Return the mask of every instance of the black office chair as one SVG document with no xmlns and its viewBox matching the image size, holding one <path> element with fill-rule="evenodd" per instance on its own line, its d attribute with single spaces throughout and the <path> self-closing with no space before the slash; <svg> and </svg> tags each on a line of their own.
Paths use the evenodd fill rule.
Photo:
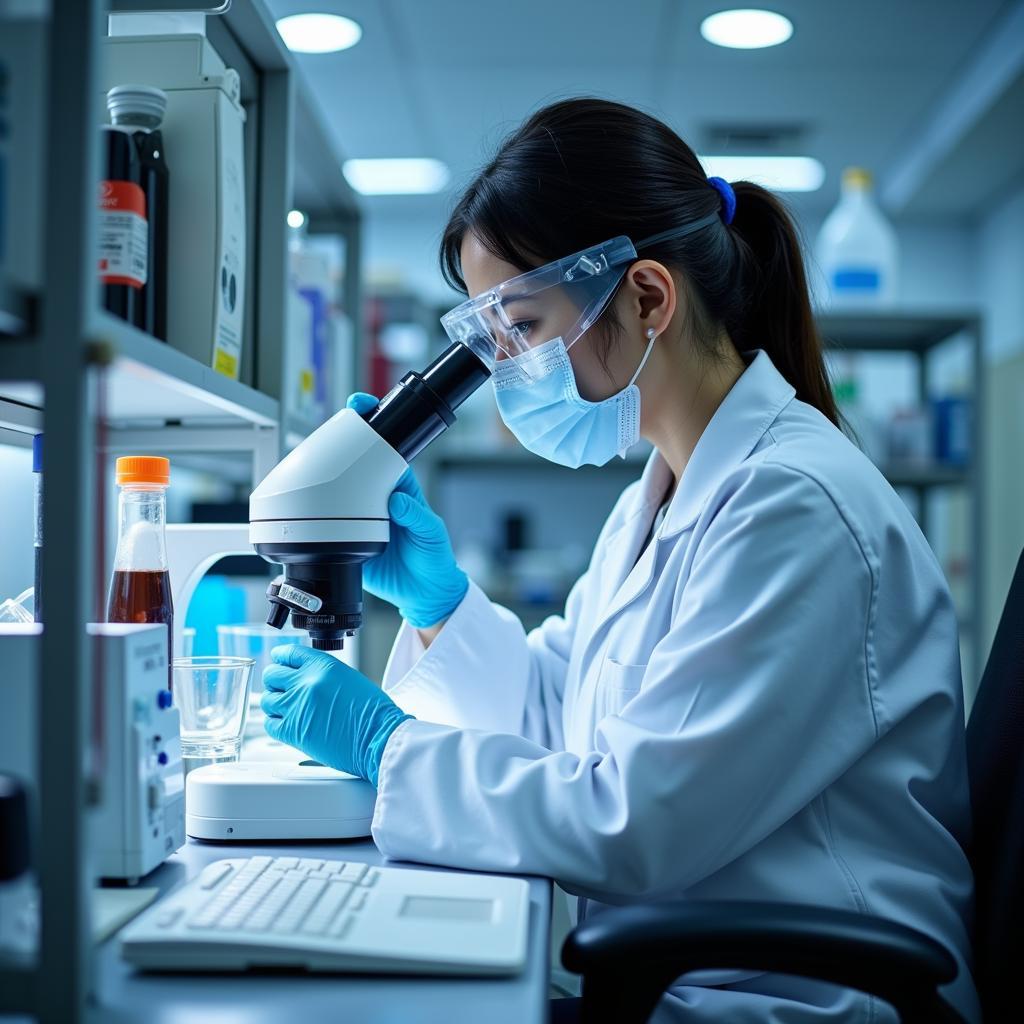
<svg viewBox="0 0 1024 1024">
<path fill-rule="evenodd" d="M 717 901 L 672 903 L 605 910 L 570 933 L 561 950 L 565 968 L 583 976 L 580 1024 L 644 1024 L 666 988 L 683 973 L 706 968 L 761 970 L 805 976 L 872 993 L 891 1004 L 906 1023 L 962 1022 L 962 1018 L 939 996 L 938 987 L 954 979 L 958 967 L 950 953 L 931 937 L 898 923 L 850 912 L 804 905 Z M 975 830 L 970 855 L 976 881 L 975 978 L 987 1020 L 1006 1020 L 1007 1007 L 1019 1005 L 1024 966 L 1024 553 L 1017 566 L 991 652 L 967 727 L 968 764 Z"/>
</svg>

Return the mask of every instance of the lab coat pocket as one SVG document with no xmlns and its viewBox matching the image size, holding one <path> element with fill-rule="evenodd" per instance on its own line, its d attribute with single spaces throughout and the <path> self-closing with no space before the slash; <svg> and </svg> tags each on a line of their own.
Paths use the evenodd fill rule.
<svg viewBox="0 0 1024 1024">
<path fill-rule="evenodd" d="M 625 664 L 607 657 L 601 669 L 596 687 L 596 701 L 597 721 L 607 716 L 619 714 L 629 701 L 641 691 L 643 678 L 647 668 L 646 664 Z"/>
</svg>

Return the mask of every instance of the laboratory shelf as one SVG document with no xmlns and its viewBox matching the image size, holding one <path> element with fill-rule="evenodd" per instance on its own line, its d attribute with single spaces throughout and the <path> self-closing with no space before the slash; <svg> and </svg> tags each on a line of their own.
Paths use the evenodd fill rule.
<svg viewBox="0 0 1024 1024">
<path fill-rule="evenodd" d="M 951 465 L 926 465 L 891 463 L 879 467 L 887 479 L 894 487 L 913 487 L 917 488 L 968 485 L 971 480 L 970 470 L 966 467 Z"/>
<path fill-rule="evenodd" d="M 246 385 L 226 377 L 162 341 L 156 339 L 104 310 L 96 313 L 88 338 L 98 346 L 94 354 L 107 371 L 106 419 L 112 426 L 141 425 L 250 426 L 277 427 L 280 407 L 277 400 Z M 39 377 L 38 343 L 31 339 L 0 341 L 0 402 L 13 402 L 41 409 L 44 402 L 43 389 L 31 379 Z"/>
<path fill-rule="evenodd" d="M 22 290 L 0 281 L 0 333 L 13 336 L 26 334 L 30 331 L 33 318 L 34 302 L 34 297 Z"/>
<path fill-rule="evenodd" d="M 522 469 L 544 471 L 567 471 L 564 467 L 535 455 L 519 447 L 481 447 L 452 447 L 438 452 L 431 460 L 432 465 L 442 469 Z M 641 472 L 650 453 L 646 450 L 642 456 L 629 455 L 624 459 L 613 458 L 603 469 L 618 469 L 627 470 L 635 474 Z M 580 469 L 584 472 L 597 468 L 586 466 Z"/>
<path fill-rule="evenodd" d="M 226 377 L 169 345 L 148 335 L 109 313 L 99 312 L 91 333 L 93 341 L 110 346 L 112 359 L 108 370 L 107 419 L 113 425 L 160 423 L 237 426 L 243 424 L 272 427 L 278 424 L 279 405 L 276 399 Z"/>
<path fill-rule="evenodd" d="M 907 309 L 899 310 L 817 312 L 815 318 L 826 346 L 863 351 L 910 351 L 922 353 L 962 331 L 976 326 L 978 319 L 977 314 L 969 311 L 918 311 Z"/>
<path fill-rule="evenodd" d="M 982 346 L 982 320 L 977 310 L 904 308 L 884 310 L 819 310 L 815 319 L 826 347 L 848 352 L 904 352 L 916 357 L 917 402 L 924 407 L 935 392 L 931 372 L 935 347 L 954 341 L 966 346 L 969 363 L 968 380 L 963 386 L 976 414 L 972 417 L 970 447 L 972 457 L 967 465 L 900 463 L 882 463 L 879 467 L 893 486 L 916 491 L 918 496 L 915 514 L 923 533 L 933 544 L 936 539 L 930 521 L 934 514 L 928 496 L 937 488 L 956 488 L 967 498 L 968 542 L 964 555 L 970 568 L 969 618 L 960 607 L 962 640 L 970 647 L 967 694 L 970 698 L 980 678 L 983 656 L 980 629 L 985 620 L 983 607 L 985 566 L 983 524 L 985 519 L 984 456 L 984 394 L 985 370 Z"/>
<path fill-rule="evenodd" d="M 39 345 L 36 339 L 27 338 L 0 338 L 0 381 L 28 381 L 38 379 L 40 370 L 39 359 Z"/>
<path fill-rule="evenodd" d="M 460 450 L 456 449 L 437 454 L 432 460 L 432 465 L 441 469 L 475 469 L 484 470 L 510 468 L 545 470 L 560 470 L 565 468 L 526 452 L 509 449 L 480 449 Z M 971 482 L 970 468 L 953 465 L 902 463 L 884 463 L 878 468 L 893 486 L 921 487 L 962 485 Z M 620 469 L 635 472 L 642 470 L 648 458 L 646 453 L 641 457 L 629 456 L 624 460 L 614 459 L 604 469 Z"/>
<path fill-rule="evenodd" d="M 155 10 L 163 12 L 203 12 L 216 17 L 207 23 L 207 27 L 223 23 L 260 68 L 271 71 L 288 70 L 291 66 L 288 51 L 275 27 L 274 20 L 268 7 L 263 2 L 245 2 L 232 4 L 231 0 L 217 0 L 213 2 L 198 0 L 162 0 L 155 4 L 150 0 L 108 0 L 107 7 L 110 13 L 149 13 Z"/>
<path fill-rule="evenodd" d="M 89 873 L 67 868 L 90 863 L 87 807 L 96 797 L 93 780 L 85 777 L 88 701 L 96 668 L 81 625 L 90 619 L 103 568 L 94 557 L 104 481 L 95 453 L 164 452 L 227 477 L 260 479 L 280 458 L 287 359 L 288 210 L 296 204 L 344 243 L 344 306 L 351 314 L 361 309 L 359 201 L 341 175 L 341 155 L 276 28 L 267 0 L 50 0 L 41 25 L 45 106 L 40 153 L 62 154 L 31 169 L 47 199 L 45 217 L 38 211 L 42 269 L 37 293 L 0 292 L 0 445 L 24 445 L 45 424 L 47 435 L 47 543 L 41 585 L 62 598 L 47 611 L 47 628 L 65 640 L 42 646 L 35 683 L 47 715 L 39 716 L 37 744 L 60 755 L 42 759 L 34 782 L 42 795 L 33 865 L 40 892 L 42 925 L 37 962 L 20 966 L 0 961 L 0 1015 L 15 1013 L 48 1024 L 82 1024 L 96 1016 L 90 1006 L 95 977 L 88 909 Z M 207 10 L 206 35 L 228 65 L 238 72 L 247 118 L 244 170 L 252 297 L 246 316 L 244 372 L 254 387 L 230 379 L 96 307 L 95 194 L 96 105 L 107 13 L 149 11 L 155 6 L 163 10 Z M 351 343 L 354 366 L 361 338 L 357 316 Z M 295 432 L 305 437 L 313 425 L 293 420 Z M 246 473 L 240 454 L 251 460 L 251 474 Z"/>
<path fill-rule="evenodd" d="M 15 385 L 13 386 L 0 386 L 0 444 L 14 444 L 18 446 L 28 446 L 31 442 L 31 436 L 43 430 L 41 409 L 33 392 L 38 389 L 33 385 Z"/>
</svg>

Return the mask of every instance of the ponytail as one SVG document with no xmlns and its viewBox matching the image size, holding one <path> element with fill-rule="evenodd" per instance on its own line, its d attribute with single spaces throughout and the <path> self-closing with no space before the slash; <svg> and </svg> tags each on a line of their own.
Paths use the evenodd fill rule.
<svg viewBox="0 0 1024 1024">
<path fill-rule="evenodd" d="M 728 325 L 730 336 L 738 349 L 760 348 L 765 350 L 778 370 L 795 389 L 797 398 L 817 408 L 834 424 L 839 425 L 839 416 L 825 369 L 821 341 L 812 310 L 799 237 L 794 222 L 783 204 L 774 194 L 751 182 L 742 181 L 734 184 L 736 206 L 732 229 L 737 235 L 744 302 L 738 321 Z"/>
</svg>

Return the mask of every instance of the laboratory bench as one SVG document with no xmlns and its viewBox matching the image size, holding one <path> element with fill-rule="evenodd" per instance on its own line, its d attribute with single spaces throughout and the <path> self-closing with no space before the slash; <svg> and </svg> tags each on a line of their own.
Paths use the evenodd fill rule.
<svg viewBox="0 0 1024 1024">
<path fill-rule="evenodd" d="M 299 972 L 190 974 L 142 974 L 120 959 L 117 934 L 98 948 L 96 986 L 100 1004 L 92 1008 L 89 1019 L 99 1024 L 181 1024 L 206 1021 L 229 1021 L 247 1024 L 319 1024 L 323 1022 L 358 1022 L 362 1024 L 455 1024 L 485 1020 L 490 1024 L 539 1024 L 547 1020 L 551 884 L 546 878 L 526 877 L 530 889 L 528 965 L 519 976 L 496 979 L 375 975 L 313 974 Z M 228 857 L 241 858 L 264 854 L 342 859 L 389 866 L 370 839 L 324 843 L 213 844 L 189 839 L 185 846 L 140 884 L 160 889 L 160 898 L 177 885 L 199 873 L 209 862 Z M 422 865 L 402 864 L 402 868 L 429 869 Z"/>
</svg>

